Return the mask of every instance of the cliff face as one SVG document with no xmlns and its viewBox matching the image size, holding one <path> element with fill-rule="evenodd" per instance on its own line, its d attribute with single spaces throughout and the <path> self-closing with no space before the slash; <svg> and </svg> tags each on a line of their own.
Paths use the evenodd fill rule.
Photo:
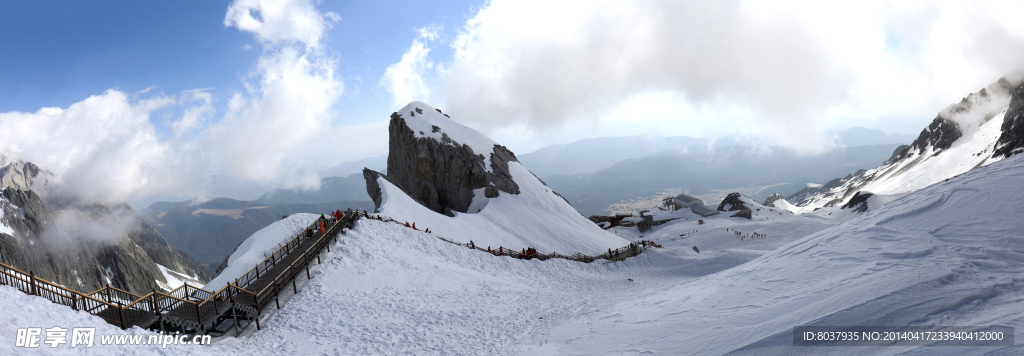
<svg viewBox="0 0 1024 356">
<path fill-rule="evenodd" d="M 774 193 L 767 198 L 766 199 L 762 205 L 766 206 L 775 207 L 774 203 L 779 200 L 785 200 L 785 198 L 779 193 Z"/>
<path fill-rule="evenodd" d="M 409 196 L 424 206 L 436 212 L 449 215 L 453 212 L 467 213 L 476 195 L 482 194 L 487 198 L 497 197 L 501 193 L 520 194 L 519 187 L 510 174 L 508 163 L 517 161 L 515 155 L 505 147 L 491 142 L 487 152 L 475 152 L 474 147 L 465 142 L 461 143 L 450 137 L 443 127 L 436 125 L 422 109 L 417 108 L 407 113 L 392 113 L 389 128 L 389 152 L 386 179 L 401 189 Z M 380 192 L 376 180 L 380 173 L 367 169 L 363 171 L 368 191 L 378 210 L 381 204 Z M 416 131 L 411 127 L 430 125 L 430 135 L 423 130 Z M 408 115 L 410 120 L 421 120 L 412 126 L 403 115 Z M 481 148 L 480 142 L 475 142 L 477 150 Z M 421 118 L 415 118 L 418 111 Z"/>
<path fill-rule="evenodd" d="M 131 207 L 124 203 L 111 206 L 95 204 L 72 204 L 60 203 L 61 199 L 42 199 L 32 188 L 31 182 L 42 171 L 30 163 L 14 162 L 0 170 L 6 173 L 0 180 L 6 184 L 0 188 L 0 224 L 0 261 L 26 272 L 34 272 L 37 276 L 83 292 L 91 292 L 107 284 L 136 293 L 147 293 L 167 282 L 157 264 L 182 273 L 207 279 L 199 264 L 183 253 L 170 246 L 166 240 L 140 217 Z"/>
<path fill-rule="evenodd" d="M 993 157 L 1008 157 L 1014 154 L 1024 151 L 1024 82 L 1011 91 L 1011 101 L 1001 126 L 1001 134 L 997 142 Z"/>
</svg>

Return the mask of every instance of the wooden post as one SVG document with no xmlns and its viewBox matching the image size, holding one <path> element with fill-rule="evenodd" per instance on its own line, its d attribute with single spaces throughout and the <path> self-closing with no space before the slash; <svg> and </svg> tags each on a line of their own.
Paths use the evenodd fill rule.
<svg viewBox="0 0 1024 356">
<path fill-rule="evenodd" d="M 156 301 L 156 296 L 157 290 L 154 288 L 152 293 L 150 294 L 151 298 L 152 307 L 158 316 L 158 321 L 160 325 L 160 330 L 161 334 L 165 334 L 165 330 L 161 312 L 160 311 L 158 303 Z"/>
<path fill-rule="evenodd" d="M 308 261 L 305 266 L 305 267 L 307 278 L 308 281 L 310 279 L 309 266 Z"/>
<path fill-rule="evenodd" d="M 112 300 L 110 294 L 110 289 L 109 282 L 106 286 L 105 290 L 107 298 L 107 302 L 112 302 Z"/>
<path fill-rule="evenodd" d="M 321 264 L 321 260 L 319 252 L 317 255 L 318 264 Z"/>
<path fill-rule="evenodd" d="M 194 303 L 197 317 L 197 323 L 199 324 L 199 328 L 202 329 L 202 316 L 199 307 L 199 303 Z"/>
<path fill-rule="evenodd" d="M 233 300 L 233 298 L 231 298 L 232 307 L 231 312 L 232 310 L 232 315 L 236 332 L 236 336 L 240 335 L 240 330 L 238 325 L 237 310 L 236 308 L 235 310 L 235 304 Z"/>
<path fill-rule="evenodd" d="M 256 324 L 257 329 L 258 331 L 261 330 L 260 324 L 259 321 L 259 315 L 260 317 L 259 309 L 257 309 Z"/>
<path fill-rule="evenodd" d="M 296 278 L 295 279 L 293 275 L 292 281 L 293 283 L 293 293 L 296 294 L 298 294 L 297 293 Z"/>
<path fill-rule="evenodd" d="M 255 267 L 255 268 L 257 275 L 257 279 L 259 279 L 260 275 L 259 268 L 258 270 L 259 264 L 258 262 Z"/>
<path fill-rule="evenodd" d="M 38 296 L 38 294 L 36 286 L 36 280 L 34 275 L 34 271 L 30 271 L 31 291 L 33 296 L 34 295 Z"/>
<path fill-rule="evenodd" d="M 123 331 L 127 328 L 124 317 L 124 309 L 120 300 L 119 301 L 118 299 L 117 304 L 119 311 L 120 325 Z"/>
</svg>

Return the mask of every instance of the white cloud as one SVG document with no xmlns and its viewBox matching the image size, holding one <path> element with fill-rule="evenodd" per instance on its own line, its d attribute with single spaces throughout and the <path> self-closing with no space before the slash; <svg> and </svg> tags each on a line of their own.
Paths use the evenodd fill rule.
<svg viewBox="0 0 1024 356">
<path fill-rule="evenodd" d="M 224 21 L 224 26 L 235 27 L 241 30 L 254 33 L 261 42 L 274 45 L 292 41 L 301 42 L 309 46 L 319 45 L 324 32 L 330 27 L 330 22 L 325 21 L 324 15 L 317 11 L 311 2 L 307 0 L 236 0 L 229 5 Z M 328 19 L 334 21 L 340 20 L 339 16 L 329 12 Z"/>
<path fill-rule="evenodd" d="M 279 2 L 239 0 L 229 6 L 225 23 L 253 33 L 265 47 L 244 85 L 247 91 L 232 96 L 222 117 L 216 119 L 212 103 L 216 100 L 209 89 L 189 90 L 174 96 L 151 93 L 152 87 L 130 96 L 114 89 L 71 105 L 67 109 L 45 108 L 33 113 L 0 113 L 0 150 L 54 172 L 61 192 L 88 202 L 140 201 L 153 197 L 191 198 L 206 191 L 203 182 L 212 174 L 226 174 L 239 181 L 256 181 L 271 187 L 318 187 L 316 170 L 324 167 L 314 157 L 326 152 L 336 155 L 362 151 L 367 147 L 347 147 L 346 143 L 365 144 L 364 137 L 380 139 L 379 135 L 365 134 L 365 127 L 357 127 L 351 132 L 364 132 L 358 139 L 346 134 L 346 127 L 338 127 L 339 116 L 331 109 L 343 93 L 344 85 L 334 74 L 335 60 L 325 54 L 320 41 L 329 23 L 308 1 Z M 181 107 L 183 114 L 169 125 L 175 137 L 161 139 L 149 117 L 157 110 Z M 339 20 L 337 15 L 326 15 L 327 19 Z"/>
<path fill-rule="evenodd" d="M 225 24 L 256 34 L 266 46 L 251 77 L 258 78 L 258 83 L 246 83 L 249 92 L 235 95 L 229 103 L 229 109 L 224 118 L 210 128 L 201 143 L 214 161 L 232 176 L 264 182 L 275 182 L 289 186 L 316 188 L 319 184 L 315 167 L 311 162 L 295 161 L 306 153 L 313 142 L 331 140 L 324 134 L 338 118 L 331 108 L 340 99 L 345 85 L 334 75 L 335 61 L 324 53 L 320 42 L 331 21 L 341 20 L 337 14 L 322 15 L 307 1 L 266 1 L 238 0 L 229 6 Z M 254 22 L 253 13 L 258 11 L 263 21 Z"/>
<path fill-rule="evenodd" d="M 176 137 L 180 137 L 189 130 L 196 128 L 212 115 L 214 111 L 212 105 L 214 98 L 208 89 L 196 89 L 183 92 L 180 100 L 182 105 L 193 104 L 198 102 L 200 105 L 193 105 L 186 108 L 181 119 L 171 124 Z"/>
<path fill-rule="evenodd" d="M 437 25 L 417 29 L 418 36 L 407 51 L 403 55 L 399 62 L 389 65 L 380 81 L 380 85 L 384 87 L 392 96 L 394 110 L 413 101 L 429 101 L 431 90 L 426 82 L 425 74 L 434 68 L 433 62 L 426 60 L 430 50 L 427 46 L 427 42 L 436 40 L 442 28 Z"/>
<path fill-rule="evenodd" d="M 229 104 L 229 110 L 221 121 L 210 127 L 201 143 L 217 163 L 233 176 L 265 182 L 284 182 L 288 185 L 316 185 L 315 167 L 307 167 L 293 160 L 309 151 L 310 143 L 332 139 L 324 133 L 334 124 L 335 116 L 330 110 L 343 93 L 343 84 L 334 77 L 334 61 L 291 47 L 285 47 L 261 56 L 256 71 L 260 81 L 252 95 L 237 94 Z"/>
<path fill-rule="evenodd" d="M 672 135 L 685 135 L 693 125 L 711 131 L 736 130 L 756 133 L 774 143 L 810 151 L 820 150 L 830 144 L 819 133 L 839 123 L 894 115 L 927 117 L 1022 65 L 1024 27 L 1011 15 L 1019 5 L 1002 2 L 926 1 L 892 3 L 884 1 L 841 3 L 810 1 L 654 1 L 632 2 L 608 1 L 557 2 L 521 0 L 494 0 L 469 19 L 452 45 L 456 54 L 446 69 L 439 96 L 446 98 L 445 111 L 488 134 L 511 130 L 543 135 L 623 121 Z M 661 120 L 636 120 L 622 111 L 638 102 L 657 106 L 657 99 L 665 100 Z"/>
<path fill-rule="evenodd" d="M 65 108 L 45 108 L 33 113 L 10 112 L 0 114 L 0 136 L 5 138 L 0 144 L 3 150 L 11 152 L 20 159 L 32 162 L 55 173 L 65 192 L 88 201 L 114 202 L 126 200 L 134 193 L 155 189 L 157 185 L 174 185 L 175 181 L 154 181 L 162 175 L 182 176 L 190 168 L 177 166 L 168 145 L 159 141 L 149 120 L 150 112 L 176 103 L 175 98 L 160 96 L 131 103 L 126 94 L 118 91 L 109 90 L 102 95 L 94 96 Z"/>
</svg>

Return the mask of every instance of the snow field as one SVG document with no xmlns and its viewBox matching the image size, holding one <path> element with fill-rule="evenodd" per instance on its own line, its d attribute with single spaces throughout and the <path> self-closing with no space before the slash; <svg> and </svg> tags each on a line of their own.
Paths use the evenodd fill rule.
<svg viewBox="0 0 1024 356">
<path fill-rule="evenodd" d="M 740 266 L 675 285 L 666 285 L 665 290 L 617 306 L 592 318 L 558 326 L 552 332 L 552 342 L 536 350 L 559 354 L 633 354 L 641 352 L 699 354 L 819 354 L 842 355 L 915 353 L 924 354 L 1021 354 L 1022 348 L 868 348 L 864 347 L 792 348 L 792 327 L 800 325 L 1009 325 L 1017 328 L 1015 337 L 1021 337 L 1024 320 L 1024 278 L 1024 234 L 1016 217 L 1024 207 L 1024 198 L 1016 187 L 1024 178 L 1024 157 L 1014 157 L 1009 163 L 989 166 L 900 198 L 846 222 L 792 242 Z"/>
<path fill-rule="evenodd" d="M 692 278 L 677 273 L 680 266 L 657 259 L 634 259 L 612 264 L 585 264 L 567 260 L 528 261 L 496 256 L 446 243 L 431 235 L 396 224 L 371 220 L 360 220 L 355 228 L 339 240 L 309 284 L 249 340 L 225 340 L 224 344 L 257 350 L 270 348 L 285 353 L 303 354 L 336 351 L 349 354 L 517 354 L 526 347 L 543 345 L 551 326 L 577 319 L 609 305 L 607 301 L 622 300 L 623 291 L 644 292 L 656 286 L 637 269 L 645 265 L 650 272 L 681 280 Z"/>
</svg>

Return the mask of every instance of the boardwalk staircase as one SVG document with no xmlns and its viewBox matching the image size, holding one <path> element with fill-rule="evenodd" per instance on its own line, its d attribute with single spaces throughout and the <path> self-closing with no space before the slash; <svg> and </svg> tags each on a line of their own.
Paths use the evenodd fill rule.
<svg viewBox="0 0 1024 356">
<path fill-rule="evenodd" d="M 32 272 L 27 273 L 0 262 L 0 283 L 12 286 L 28 294 L 44 297 L 52 302 L 88 312 L 124 329 L 135 326 L 163 332 L 222 335 L 233 327 L 237 336 L 252 323 L 259 329 L 259 317 L 271 304 L 280 309 L 279 295 L 290 288 L 297 293 L 296 279 L 304 272 L 309 279 L 309 264 L 315 259 L 319 264 L 321 253 L 342 234 L 344 229 L 350 229 L 363 213 L 351 209 L 344 212 L 340 219 L 327 219 L 324 232 L 317 231 L 319 220 L 298 234 L 252 269 L 216 292 L 209 291 L 186 284 L 170 292 L 155 291 L 142 296 L 109 286 L 90 293 L 82 293 L 36 277 Z"/>
</svg>

